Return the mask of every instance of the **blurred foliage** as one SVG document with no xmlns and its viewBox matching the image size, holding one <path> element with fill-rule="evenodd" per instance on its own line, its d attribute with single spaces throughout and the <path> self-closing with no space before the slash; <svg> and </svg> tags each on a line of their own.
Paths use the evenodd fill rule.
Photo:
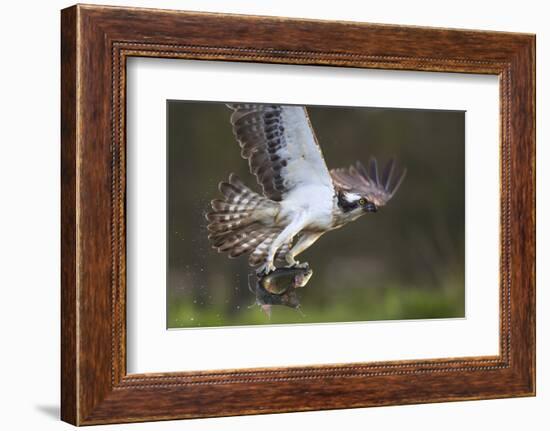
<svg viewBox="0 0 550 431">
<path fill-rule="evenodd" d="M 373 108 L 308 107 L 309 114 L 329 168 L 345 166 L 359 159 L 366 163 L 371 155 L 383 163 L 395 156 L 399 166 L 408 168 L 407 177 L 392 201 L 375 214 L 368 214 L 341 229 L 326 234 L 298 259 L 309 262 L 315 274 L 300 294 L 304 315 L 284 307 L 275 307 L 270 320 L 255 306 L 248 308 L 255 300 L 248 288 L 248 276 L 252 271 L 245 258 L 232 259 L 213 250 L 208 243 L 205 215 L 211 199 L 220 196 L 216 186 L 232 172 L 237 173 L 252 189 L 260 190 L 248 169 L 247 162 L 242 159 L 229 122 L 230 111 L 221 103 L 168 101 L 168 266 L 167 271 L 168 327 L 182 327 L 382 320 L 464 317 L 464 256 L 465 194 L 464 111 L 450 111 Z"/>
</svg>

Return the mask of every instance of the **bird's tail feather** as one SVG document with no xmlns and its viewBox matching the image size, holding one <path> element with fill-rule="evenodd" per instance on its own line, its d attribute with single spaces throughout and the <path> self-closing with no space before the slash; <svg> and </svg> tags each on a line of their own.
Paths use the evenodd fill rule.
<svg viewBox="0 0 550 431">
<path fill-rule="evenodd" d="M 250 265 L 255 266 L 259 264 L 254 256 L 258 248 L 265 248 L 265 244 L 272 241 L 281 230 L 266 226 L 263 221 L 274 217 L 278 210 L 278 203 L 270 200 L 252 191 L 235 175 L 231 174 L 228 182 L 220 182 L 219 189 L 224 196 L 224 200 L 216 199 L 211 202 L 212 210 L 205 215 L 209 222 L 208 226 L 209 236 L 212 246 L 220 252 L 228 252 L 230 257 L 237 257 L 248 252 L 252 253 L 249 260 Z"/>
</svg>

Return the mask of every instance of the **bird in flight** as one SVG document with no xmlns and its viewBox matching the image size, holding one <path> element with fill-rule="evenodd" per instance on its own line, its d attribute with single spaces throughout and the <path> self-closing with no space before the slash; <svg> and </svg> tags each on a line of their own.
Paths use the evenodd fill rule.
<svg viewBox="0 0 550 431">
<path fill-rule="evenodd" d="M 314 244 L 324 233 L 341 227 L 365 214 L 375 212 L 392 198 L 405 177 L 405 170 L 398 176 L 394 175 L 395 164 L 392 159 L 380 173 L 376 159 L 371 158 L 367 168 L 359 161 L 349 167 L 329 170 L 311 125 L 306 109 L 300 106 L 235 103 L 227 106 L 232 110 L 231 121 L 234 135 L 241 148 L 241 156 L 248 161 L 250 171 L 256 178 L 262 189 L 262 195 L 247 187 L 235 174 L 230 174 L 228 181 L 220 182 L 219 189 L 224 198 L 212 200 L 211 209 L 207 214 L 209 238 L 213 247 L 219 252 L 226 252 L 233 258 L 249 253 L 249 265 L 256 268 L 258 274 L 267 274 L 275 270 L 278 263 L 286 267 L 302 267 L 295 257 Z"/>
</svg>

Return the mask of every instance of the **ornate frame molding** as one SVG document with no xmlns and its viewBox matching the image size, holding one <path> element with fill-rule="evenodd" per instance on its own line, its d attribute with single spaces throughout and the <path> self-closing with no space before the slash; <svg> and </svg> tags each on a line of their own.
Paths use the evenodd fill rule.
<svg viewBox="0 0 550 431">
<path fill-rule="evenodd" d="M 285 19 L 77 5 L 62 12 L 62 408 L 62 419 L 74 424 L 89 424 L 368 406 L 533 395 L 535 374 L 534 279 L 535 204 L 534 171 L 534 35 Z M 500 76 L 501 132 L 501 213 L 500 352 L 499 356 L 237 370 L 126 375 L 125 153 L 126 149 L 126 58 L 133 56 L 294 64 L 492 74 Z M 260 26 L 284 31 L 288 38 L 274 40 L 268 32 L 258 35 L 251 30 Z M 263 403 L 246 396 L 255 389 L 264 391 Z M 325 34 L 337 34 L 338 38 L 308 37 Z"/>
</svg>

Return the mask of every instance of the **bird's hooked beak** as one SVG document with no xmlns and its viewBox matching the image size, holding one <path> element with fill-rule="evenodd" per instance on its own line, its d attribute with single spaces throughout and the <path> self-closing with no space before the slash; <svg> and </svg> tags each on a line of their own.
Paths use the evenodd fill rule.
<svg viewBox="0 0 550 431">
<path fill-rule="evenodd" d="M 378 208 L 377 207 L 374 203 L 370 202 L 368 202 L 364 207 L 364 211 L 366 212 L 373 213 L 377 212 Z"/>
</svg>

